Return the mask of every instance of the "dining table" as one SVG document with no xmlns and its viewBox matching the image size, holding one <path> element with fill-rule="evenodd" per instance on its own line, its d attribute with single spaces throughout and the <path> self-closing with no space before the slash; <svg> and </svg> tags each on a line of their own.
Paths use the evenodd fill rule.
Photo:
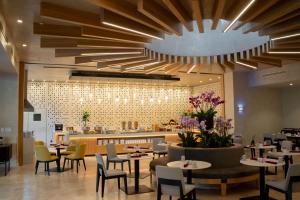
<svg viewBox="0 0 300 200">
<path fill-rule="evenodd" d="M 51 144 L 49 149 L 52 150 L 50 149 L 55 149 L 56 153 L 56 157 L 57 156 L 59 161 L 57 163 L 57 167 L 56 172 L 63 172 L 61 169 L 60 163 L 61 157 L 61 152 L 62 150 L 66 150 L 66 147 L 69 145 L 54 144 L 52 146 Z M 51 171 L 53 171 L 52 169 Z"/>
<path fill-rule="evenodd" d="M 167 165 L 169 167 L 179 168 L 187 171 L 187 184 L 192 184 L 192 171 L 195 170 L 205 169 L 211 167 L 211 163 L 203 161 L 195 160 L 179 160 L 181 161 L 176 161 L 168 162 Z"/>
<path fill-rule="evenodd" d="M 265 186 L 265 181 L 266 169 L 269 167 L 274 167 L 283 166 L 286 164 L 282 161 L 281 163 L 280 161 L 276 159 L 260 158 L 249 158 L 247 159 L 242 159 L 240 162 L 241 164 L 249 166 L 259 167 L 259 174 L 260 179 L 259 183 L 260 189 L 259 195 L 255 196 L 245 197 L 239 199 L 243 200 L 264 200 L 266 199 Z M 272 200 L 272 198 L 269 198 L 269 200 Z"/>
<path fill-rule="evenodd" d="M 259 157 L 263 157 L 263 153 L 267 150 L 277 149 L 276 148 L 278 147 L 274 145 L 267 145 L 260 144 L 256 145 L 250 146 L 251 149 L 258 149 L 259 151 Z"/>
</svg>

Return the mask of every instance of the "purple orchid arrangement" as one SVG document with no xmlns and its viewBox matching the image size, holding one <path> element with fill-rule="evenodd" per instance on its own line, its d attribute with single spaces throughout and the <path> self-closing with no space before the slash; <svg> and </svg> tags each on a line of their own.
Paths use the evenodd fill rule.
<svg viewBox="0 0 300 200">
<path fill-rule="evenodd" d="M 228 130 L 229 130 L 233 128 L 232 123 L 232 119 L 226 119 L 223 117 L 218 117 L 216 120 L 216 125 L 215 127 L 218 133 L 224 136 L 226 136 L 228 132 Z"/>
<path fill-rule="evenodd" d="M 195 118 L 190 117 L 192 116 L 181 116 L 180 119 L 181 125 L 185 128 L 190 130 L 194 128 L 198 128 L 199 127 L 199 123 L 197 119 Z"/>
<path fill-rule="evenodd" d="M 205 111 L 210 109 L 214 109 L 219 105 L 224 103 L 224 99 L 223 101 L 220 96 L 215 96 L 215 92 L 213 91 L 207 91 L 197 96 L 193 96 L 189 98 L 189 102 L 193 107 L 195 109 L 198 111 Z"/>
</svg>

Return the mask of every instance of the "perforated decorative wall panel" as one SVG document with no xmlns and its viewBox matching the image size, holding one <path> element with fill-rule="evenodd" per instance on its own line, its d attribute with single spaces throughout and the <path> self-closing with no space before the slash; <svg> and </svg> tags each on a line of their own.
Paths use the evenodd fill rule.
<svg viewBox="0 0 300 200">
<path fill-rule="evenodd" d="M 108 129 L 121 129 L 121 121 L 138 121 L 140 127 L 150 127 L 155 123 L 159 124 L 168 122 L 171 118 L 177 120 L 182 112 L 186 111 L 189 106 L 188 99 L 192 92 L 191 87 L 183 87 L 143 85 L 104 83 L 88 83 L 54 82 L 38 82 L 28 82 L 28 98 L 36 110 L 46 110 L 47 116 L 46 122 L 48 139 L 52 137 L 55 123 L 63 123 L 64 127 L 73 126 L 76 130 L 80 130 L 83 125 L 81 118 L 84 110 L 88 110 L 92 113 L 88 124 L 91 128 L 98 126 L 104 127 Z M 208 90 L 218 90 L 222 89 L 216 85 L 204 87 L 201 91 Z M 200 90 L 201 86 L 196 91 Z"/>
</svg>

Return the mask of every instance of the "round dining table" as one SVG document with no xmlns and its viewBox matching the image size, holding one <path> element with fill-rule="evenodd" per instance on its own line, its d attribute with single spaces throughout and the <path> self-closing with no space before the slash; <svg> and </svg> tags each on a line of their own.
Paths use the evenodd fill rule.
<svg viewBox="0 0 300 200">
<path fill-rule="evenodd" d="M 179 169 L 186 170 L 187 172 L 187 184 L 192 184 L 192 171 L 195 170 L 205 169 L 211 167 L 211 163 L 203 161 L 193 160 L 186 160 L 182 161 L 174 161 L 167 163 L 167 166 L 170 167 L 181 168 Z"/>
<path fill-rule="evenodd" d="M 285 163 L 283 162 L 279 162 L 278 160 L 274 159 L 265 159 L 267 158 L 256 159 L 250 158 L 252 159 L 242 159 L 240 162 L 241 164 L 250 166 L 259 167 L 260 177 L 260 192 L 259 196 L 254 196 L 242 198 L 239 199 L 248 200 L 252 199 L 259 200 L 264 200 L 266 199 L 265 188 L 265 182 L 266 168 L 269 167 L 276 167 L 285 165 Z M 269 198 L 270 200 L 273 198 Z"/>
<path fill-rule="evenodd" d="M 265 150 L 270 150 L 278 148 L 274 145 L 261 145 L 263 144 L 260 145 L 250 146 L 251 149 L 258 149 L 259 151 L 259 157 L 263 157 L 263 154 Z"/>
</svg>

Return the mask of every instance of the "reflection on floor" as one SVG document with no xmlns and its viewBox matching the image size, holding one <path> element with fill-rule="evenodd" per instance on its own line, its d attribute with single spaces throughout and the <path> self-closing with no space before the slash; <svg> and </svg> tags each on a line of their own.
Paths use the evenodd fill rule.
<svg viewBox="0 0 300 200">
<path fill-rule="evenodd" d="M 70 170 L 63 173 L 59 173 L 52 172 L 50 176 L 46 176 L 41 165 L 38 175 L 34 175 L 34 169 L 33 165 L 28 165 L 11 170 L 8 176 L 5 177 L 1 164 L 0 181 L 0 199 L 7 200 L 64 200 L 68 199 L 73 200 L 95 200 L 102 199 L 99 191 L 99 195 L 95 191 L 96 162 L 94 157 L 86 157 L 87 171 L 84 171 L 83 165 L 80 166 L 79 172 L 77 175 L 75 171 Z M 224 197 L 220 196 L 220 193 L 218 189 L 204 189 L 197 192 L 197 199 L 208 200 L 235 200 L 246 196 L 258 194 L 258 189 L 256 183 L 247 183 L 228 188 L 228 195 Z M 126 196 L 122 191 L 117 191 L 117 180 L 108 180 L 106 187 L 104 198 L 106 200 L 141 200 L 156 199 L 156 194 L 155 192 L 144 194 Z M 141 169 L 147 173 L 150 160 L 141 161 Z M 277 199 L 284 199 L 284 195 L 280 193 L 271 190 L 270 194 Z M 280 173 L 276 176 L 268 176 L 268 179 L 279 179 L 283 177 L 282 170 L 280 168 Z M 139 181 L 143 184 L 150 186 L 150 180 L 149 177 Z M 300 193 L 295 193 L 293 196 L 294 199 L 300 199 Z M 134 180 L 129 178 L 129 185 L 133 185 Z M 53 162 L 50 167 L 56 167 Z M 165 197 L 164 199 L 169 199 Z"/>
</svg>

